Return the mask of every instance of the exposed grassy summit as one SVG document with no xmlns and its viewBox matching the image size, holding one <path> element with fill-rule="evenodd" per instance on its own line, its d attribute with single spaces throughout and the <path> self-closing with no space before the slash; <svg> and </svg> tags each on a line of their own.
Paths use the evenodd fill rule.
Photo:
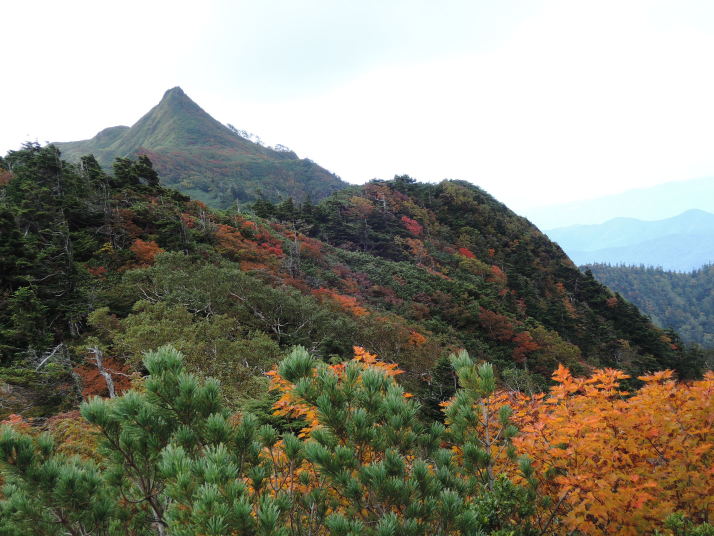
<svg viewBox="0 0 714 536">
<path fill-rule="evenodd" d="M 255 143 L 239 135 L 210 116 L 186 95 L 181 88 L 176 87 L 167 91 L 160 102 L 131 127 L 118 126 L 105 129 L 89 140 L 56 144 L 68 160 L 77 162 L 81 156 L 93 153 L 103 167 L 109 168 L 116 157 L 133 157 L 139 154 L 148 154 L 161 176 L 163 184 L 176 188 L 215 207 L 227 207 L 236 201 L 243 202 L 263 198 L 277 200 L 291 197 L 297 200 L 311 199 L 318 200 L 346 186 L 339 178 L 308 159 L 300 159 L 294 152 L 275 150 Z"/>
</svg>

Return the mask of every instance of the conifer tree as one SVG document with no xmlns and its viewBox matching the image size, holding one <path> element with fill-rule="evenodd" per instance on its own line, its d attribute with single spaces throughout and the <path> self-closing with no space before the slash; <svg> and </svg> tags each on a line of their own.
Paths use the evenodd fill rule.
<svg viewBox="0 0 714 536">
<path fill-rule="evenodd" d="M 123 528 L 118 527 L 116 496 L 106 484 L 100 471 L 92 462 L 75 458 L 68 458 L 54 452 L 54 442 L 48 434 L 32 437 L 7 427 L 0 432 L 0 458 L 4 463 L 6 482 L 2 490 L 5 499 L 0 501 L 0 534 L 4 536 L 25 536 L 31 534 L 39 536 L 90 535 L 104 536 L 126 534 Z"/>
<path fill-rule="evenodd" d="M 299 435 L 282 434 L 248 414 L 230 416 L 221 405 L 217 382 L 202 382 L 184 370 L 181 354 L 169 346 L 147 354 L 144 363 L 149 374 L 140 388 L 110 400 L 94 399 L 82 406 L 82 414 L 103 437 L 100 468 L 88 461 L 61 456 L 47 436 L 34 437 L 9 428 L 0 432 L 0 461 L 9 475 L 0 504 L 0 536 L 27 534 L 57 535 L 218 536 L 229 534 L 272 536 L 333 535 L 344 536 L 536 535 L 528 522 L 533 500 L 531 490 L 493 473 L 493 459 L 511 450 L 512 427 L 507 409 L 493 415 L 484 401 L 496 387 L 490 365 L 475 365 L 465 352 L 451 358 L 462 386 L 447 411 L 447 427 L 438 422 L 424 423 L 419 417 L 421 408 L 394 379 L 402 371 L 358 347 L 352 361 L 328 366 L 297 346 L 272 373 L 273 385 L 281 394 L 275 412 L 304 419 L 305 426 Z"/>
</svg>

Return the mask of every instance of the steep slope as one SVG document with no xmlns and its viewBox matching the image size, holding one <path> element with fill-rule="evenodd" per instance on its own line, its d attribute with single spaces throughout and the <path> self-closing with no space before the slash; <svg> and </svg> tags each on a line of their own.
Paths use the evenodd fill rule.
<svg viewBox="0 0 714 536">
<path fill-rule="evenodd" d="M 676 330 L 685 341 L 699 344 L 708 349 L 714 349 L 714 266 L 709 265 L 689 273 L 683 273 L 639 266 L 614 266 L 603 264 L 587 265 L 596 278 L 636 305 L 660 326 Z"/>
<path fill-rule="evenodd" d="M 148 155 L 161 175 L 163 184 L 176 188 L 213 206 L 226 207 L 236 201 L 243 202 L 263 197 L 274 200 L 292 197 L 298 200 L 310 199 L 318 200 L 346 186 L 338 177 L 307 159 L 299 159 L 295 153 L 264 147 L 242 137 L 210 116 L 186 95 L 180 88 L 176 87 L 167 91 L 160 102 L 131 127 L 119 126 L 105 129 L 89 140 L 55 144 L 66 159 L 76 162 L 82 156 L 93 153 L 102 166 L 109 168 L 116 157 L 132 157 L 142 153 Z"/>
<path fill-rule="evenodd" d="M 691 271 L 714 261 L 714 215 L 700 210 L 689 210 L 675 217 L 656 221 L 643 221 L 630 218 L 617 218 L 599 225 L 580 225 L 556 229 L 547 231 L 548 236 L 562 247 L 576 264 L 586 264 L 599 263 L 641 265 L 660 267 L 668 270 Z"/>
<path fill-rule="evenodd" d="M 659 220 L 669 218 L 691 209 L 698 209 L 714 213 L 714 178 L 706 177 L 695 179 L 670 182 L 647 188 L 634 189 L 621 193 L 594 199 L 535 208 L 524 211 L 524 215 L 542 229 L 549 229 L 581 224 L 600 224 L 614 218 L 627 217 L 645 220 Z"/>
<path fill-rule="evenodd" d="M 454 381 L 443 358 L 455 349 L 466 348 L 474 357 L 497 364 L 501 379 L 516 389 L 542 389 L 559 362 L 581 372 L 595 366 L 615 366 L 634 374 L 670 367 L 686 377 L 700 372 L 674 334 L 661 331 L 629 304 L 574 266 L 555 243 L 480 189 L 465 182 L 445 181 L 437 185 L 419 184 L 406 177 L 349 188 L 318 203 L 256 202 L 254 212 L 211 212 L 205 205 L 158 185 L 142 159 L 113 176 L 106 175 L 92 158 L 83 158 L 81 166 L 59 165 L 55 148 L 31 146 L 4 159 L 10 178 L 0 194 L 0 234 L 9 247 L 0 276 L 0 367 L 0 389 L 44 395 L 64 391 L 65 402 L 77 393 L 72 369 L 84 379 L 84 394 L 92 394 L 90 370 L 96 375 L 95 352 L 100 351 L 124 373 L 139 372 L 142 352 L 171 342 L 187 354 L 187 367 L 203 375 L 219 377 L 235 400 L 265 392 L 260 377 L 284 350 L 301 344 L 323 359 L 340 361 L 351 356 L 353 345 L 365 347 L 408 371 L 400 378 L 431 413 L 439 414 L 438 403 L 453 392 Z M 37 402 L 45 413 L 62 404 L 54 399 Z"/>
</svg>

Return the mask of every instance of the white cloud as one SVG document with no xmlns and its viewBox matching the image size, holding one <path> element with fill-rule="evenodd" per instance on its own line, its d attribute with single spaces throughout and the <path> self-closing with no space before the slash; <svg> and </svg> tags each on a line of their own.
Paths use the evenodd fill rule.
<svg viewBox="0 0 714 536">
<path fill-rule="evenodd" d="M 15 81 L 2 87 L 0 149 L 15 148 L 24 138 L 63 140 L 86 138 L 110 124 L 130 124 L 157 102 L 164 90 L 177 84 L 217 119 L 257 133 L 270 143 L 283 143 L 354 182 L 406 172 L 422 180 L 461 178 L 474 181 L 514 208 L 598 196 L 634 187 L 714 173 L 712 142 L 714 72 L 708 67 L 714 51 L 713 7 L 706 2 L 569 1 L 505 3 L 499 11 L 489 2 L 447 2 L 439 12 L 429 3 L 400 2 L 388 10 L 367 1 L 358 9 L 339 11 L 340 2 L 290 2 L 240 3 L 122 2 L 107 10 L 98 2 L 24 4 L 17 1 L 6 11 L 9 31 L 0 37 L 2 50 L 10 50 L 2 69 Z"/>
</svg>

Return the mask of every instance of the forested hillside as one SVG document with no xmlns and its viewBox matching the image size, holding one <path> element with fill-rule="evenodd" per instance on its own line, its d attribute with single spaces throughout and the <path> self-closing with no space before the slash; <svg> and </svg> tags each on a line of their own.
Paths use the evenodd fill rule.
<svg viewBox="0 0 714 536">
<path fill-rule="evenodd" d="M 437 185 L 418 184 L 406 177 L 345 190 L 317 205 L 258 202 L 254 214 L 210 211 L 205 205 L 162 187 L 148 158 L 115 160 L 113 175 L 107 175 L 92 157 L 84 157 L 77 166 L 63 162 L 56 148 L 30 146 L 3 159 L 2 216 L 3 255 L 0 348 L 6 381 L 33 387 L 50 405 L 32 404 L 32 411 L 50 411 L 60 391 L 37 386 L 53 380 L 68 394 L 73 389 L 72 370 L 100 350 L 125 371 L 138 371 L 142 352 L 170 342 L 186 352 L 193 371 L 254 383 L 284 348 L 300 343 L 324 359 L 343 359 L 357 344 L 405 367 L 410 388 L 429 399 L 451 389 L 439 379 L 439 359 L 452 349 L 465 348 L 473 355 L 497 364 L 505 377 L 541 388 L 558 362 L 586 371 L 590 366 L 613 366 L 635 373 L 673 367 L 684 377 L 698 374 L 695 358 L 683 350 L 675 334 L 658 330 L 632 306 L 577 269 L 542 233 L 479 189 L 467 183 L 447 181 Z M 260 388 L 235 387 L 237 394 Z"/>
<path fill-rule="evenodd" d="M 709 349 L 714 349 L 714 266 L 708 265 L 691 272 L 673 272 L 651 267 L 637 266 L 613 266 L 605 264 L 594 264 L 587 267 L 597 279 L 618 292 L 629 301 L 635 304 L 657 324 L 674 330 L 686 341 L 700 344 Z"/>
<path fill-rule="evenodd" d="M 249 211 L 216 210 L 162 185 L 149 157 L 116 159 L 110 174 L 90 155 L 68 164 L 55 146 L 29 145 L 0 159 L 0 420 L 0 467 L 6 481 L 0 500 L 0 534 L 193 535 L 255 534 L 281 536 L 329 534 L 385 536 L 435 534 L 640 534 L 656 529 L 682 535 L 711 518 L 712 388 L 712 374 L 703 377 L 702 355 L 683 346 L 675 333 L 657 328 L 633 306 L 578 269 L 548 237 L 479 188 L 460 180 L 422 185 L 405 176 L 345 189 L 317 203 L 258 200 Z M 623 433 L 603 433 L 614 422 Z M 666 452 L 667 464 L 649 462 Z"/>
</svg>

